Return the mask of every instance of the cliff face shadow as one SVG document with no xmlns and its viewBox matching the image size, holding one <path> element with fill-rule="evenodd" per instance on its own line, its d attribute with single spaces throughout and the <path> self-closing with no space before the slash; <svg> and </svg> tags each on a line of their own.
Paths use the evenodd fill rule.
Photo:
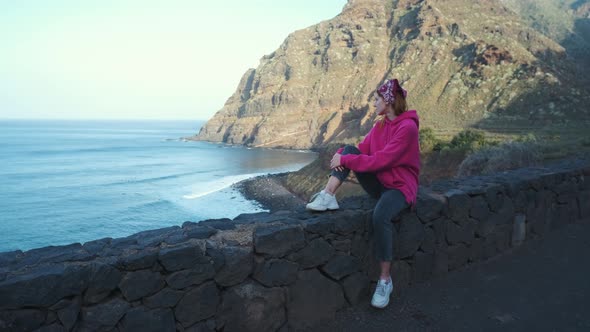
<svg viewBox="0 0 590 332">
<path fill-rule="evenodd" d="M 452 52 L 453 55 L 458 58 L 461 59 L 460 61 L 464 67 L 468 66 L 474 61 L 476 49 L 477 47 L 475 43 L 473 43 L 454 49 Z"/>
<path fill-rule="evenodd" d="M 548 48 L 534 53 L 536 61 L 520 64 L 513 78 L 521 81 L 530 80 L 537 83 L 533 89 L 522 91 L 507 89 L 489 101 L 486 110 L 489 115 L 472 126 L 492 133 L 505 134 L 533 133 L 538 134 L 550 131 L 572 136 L 579 135 L 590 141 L 590 134 L 585 130 L 590 123 L 590 1 L 586 0 L 578 0 L 569 6 L 575 18 L 573 32 L 557 42 L 564 48 L 565 52 L 554 51 Z M 468 57 L 476 51 L 468 46 L 452 51 L 455 56 L 463 56 L 463 65 L 470 66 Z M 514 98 L 508 95 L 518 93 Z"/>
<path fill-rule="evenodd" d="M 530 64 L 521 65 L 519 80 L 527 80 L 539 75 L 537 71 L 550 72 L 559 73 L 558 81 L 542 78 L 536 88 L 520 93 L 506 106 L 500 108 L 495 97 L 487 106 L 490 116 L 475 123 L 472 127 L 498 134 L 525 134 L 532 133 L 538 136 L 550 135 L 567 136 L 575 140 L 586 137 L 590 139 L 587 128 L 590 124 L 590 90 L 587 85 L 588 78 L 576 74 L 577 68 L 582 64 L 578 61 L 569 62 L 565 54 L 545 50 L 535 55 L 539 60 Z"/>
<path fill-rule="evenodd" d="M 561 44 L 565 47 L 568 54 L 577 64 L 577 70 L 584 75 L 577 75 L 586 83 L 590 83 L 590 17 L 578 18 L 574 23 L 574 32 L 562 41 Z"/>
</svg>

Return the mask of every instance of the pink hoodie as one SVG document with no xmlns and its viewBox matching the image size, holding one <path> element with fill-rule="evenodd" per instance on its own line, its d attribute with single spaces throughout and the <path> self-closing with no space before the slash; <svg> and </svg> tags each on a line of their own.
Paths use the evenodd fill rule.
<svg viewBox="0 0 590 332">
<path fill-rule="evenodd" d="M 398 116 L 392 121 L 386 118 L 384 125 L 377 123 L 366 136 L 358 147 L 362 154 L 358 155 L 350 154 L 341 156 L 341 164 L 346 167 L 356 172 L 375 172 L 379 181 L 387 188 L 394 188 L 399 190 L 404 194 L 407 203 L 413 206 L 416 201 L 420 168 L 419 134 L 419 119 L 415 110 L 409 110 Z"/>
</svg>

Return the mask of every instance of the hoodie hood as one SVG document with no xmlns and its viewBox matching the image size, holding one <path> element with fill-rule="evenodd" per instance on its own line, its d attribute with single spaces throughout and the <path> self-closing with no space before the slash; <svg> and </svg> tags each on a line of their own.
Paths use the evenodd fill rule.
<svg viewBox="0 0 590 332">
<path fill-rule="evenodd" d="M 386 123 L 393 125 L 399 124 L 401 122 L 407 119 L 410 119 L 415 122 L 416 125 L 419 129 L 419 118 L 417 113 L 416 110 L 408 110 L 395 118 L 394 120 L 390 120 L 386 117 Z"/>
</svg>

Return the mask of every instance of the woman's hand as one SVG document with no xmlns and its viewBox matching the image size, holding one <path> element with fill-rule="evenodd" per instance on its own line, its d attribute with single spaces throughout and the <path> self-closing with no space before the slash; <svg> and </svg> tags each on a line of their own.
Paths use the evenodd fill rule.
<svg viewBox="0 0 590 332">
<path fill-rule="evenodd" d="M 336 153 L 331 160 L 330 167 L 331 169 L 335 169 L 338 171 L 343 171 L 344 169 L 344 168 L 341 164 L 341 154 Z"/>
</svg>

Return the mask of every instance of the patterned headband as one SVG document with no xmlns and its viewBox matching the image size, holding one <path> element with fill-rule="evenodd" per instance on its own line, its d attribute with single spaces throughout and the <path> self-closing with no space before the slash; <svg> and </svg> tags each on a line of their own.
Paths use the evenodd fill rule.
<svg viewBox="0 0 590 332">
<path fill-rule="evenodd" d="M 397 79 L 391 79 L 393 80 L 389 80 L 385 83 L 379 87 L 378 91 L 383 97 L 386 103 L 391 104 L 393 104 L 395 100 L 395 92 L 401 92 L 403 95 L 405 99 L 407 95 L 407 91 L 402 88 L 401 87 Z"/>
</svg>

